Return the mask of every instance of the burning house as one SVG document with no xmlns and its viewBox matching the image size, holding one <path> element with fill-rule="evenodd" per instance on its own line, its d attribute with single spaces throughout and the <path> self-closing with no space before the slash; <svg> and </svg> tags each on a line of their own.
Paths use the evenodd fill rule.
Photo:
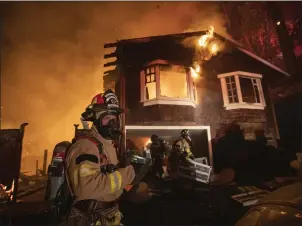
<svg viewBox="0 0 302 226">
<path fill-rule="evenodd" d="M 289 74 L 265 60 L 244 49 L 241 45 L 214 32 L 214 28 L 212 26 L 209 31 L 205 31 L 122 40 L 115 43 L 105 44 L 105 50 L 115 48 L 115 52 L 105 55 L 105 59 L 113 59 L 115 60 L 104 65 L 107 70 L 104 75 L 104 89 L 113 88 L 120 98 L 122 106 L 127 110 L 123 120 L 127 136 L 125 142 L 137 148 L 144 148 L 151 134 L 156 133 L 171 141 L 178 136 L 181 129 L 186 128 L 192 130 L 196 156 L 208 156 L 211 163 L 211 139 L 221 134 L 227 124 L 234 122 L 238 123 L 243 131 L 246 139 L 251 140 L 255 139 L 255 131 L 263 130 L 270 143 L 274 145 L 279 138 L 277 124 L 273 107 L 269 93 L 269 84 L 275 80 L 289 76 Z"/>
</svg>

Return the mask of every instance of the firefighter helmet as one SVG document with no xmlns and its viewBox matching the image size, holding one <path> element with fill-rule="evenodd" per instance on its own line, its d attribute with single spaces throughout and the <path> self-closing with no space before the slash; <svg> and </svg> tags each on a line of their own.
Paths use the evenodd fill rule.
<svg viewBox="0 0 302 226">
<path fill-rule="evenodd" d="M 86 109 L 84 113 L 82 113 L 82 117 L 84 121 L 92 121 L 92 122 L 98 119 L 100 115 L 104 112 L 111 112 L 116 114 L 120 114 L 124 112 L 122 108 L 120 108 L 118 99 L 114 92 L 110 89 L 106 91 L 106 92 L 98 94 L 92 99 L 91 103 Z"/>
<path fill-rule="evenodd" d="M 90 105 L 86 109 L 82 116 L 83 121 L 91 121 L 94 125 L 100 134 L 106 139 L 114 139 L 118 138 L 121 134 L 120 115 L 124 110 L 119 106 L 119 102 L 117 97 L 113 91 L 109 89 L 105 92 L 97 95 L 93 98 Z M 104 120 L 106 117 L 108 121 L 104 122 Z M 109 120 L 108 118 L 109 115 Z"/>
</svg>

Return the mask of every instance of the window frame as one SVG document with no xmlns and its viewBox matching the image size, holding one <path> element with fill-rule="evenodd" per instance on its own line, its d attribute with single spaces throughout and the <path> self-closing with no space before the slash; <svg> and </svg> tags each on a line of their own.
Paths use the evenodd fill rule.
<svg viewBox="0 0 302 226">
<path fill-rule="evenodd" d="M 224 105 L 224 106 L 226 110 L 239 109 L 258 109 L 263 110 L 266 106 L 264 94 L 262 86 L 262 77 L 264 77 L 260 74 L 253 73 L 240 71 L 234 71 L 236 72 L 231 72 L 217 75 L 217 78 L 220 79 L 221 86 Z M 246 78 L 252 79 L 251 80 L 253 87 L 256 83 L 258 89 L 259 95 L 259 99 L 260 103 L 248 103 L 243 101 L 242 92 L 239 78 L 241 77 Z M 234 76 L 236 91 L 237 91 L 238 103 L 231 103 L 229 102 L 229 98 L 227 84 L 226 78 Z"/>
<path fill-rule="evenodd" d="M 194 90 L 193 85 L 194 82 L 190 71 L 186 73 L 187 88 L 188 90 L 189 98 L 179 98 L 167 97 L 161 96 L 160 83 L 160 65 L 175 65 L 177 64 L 172 64 L 166 61 L 160 60 L 156 60 L 151 62 L 144 66 L 140 72 L 141 95 L 141 100 L 140 102 L 145 106 L 158 105 L 156 104 L 163 105 L 174 105 L 191 106 L 195 108 L 196 108 L 197 103 L 196 84 L 195 87 L 195 101 L 193 91 Z M 156 93 L 156 97 L 155 99 L 147 100 L 146 97 L 146 69 L 152 67 L 156 68 L 155 69 L 155 73 Z"/>
</svg>

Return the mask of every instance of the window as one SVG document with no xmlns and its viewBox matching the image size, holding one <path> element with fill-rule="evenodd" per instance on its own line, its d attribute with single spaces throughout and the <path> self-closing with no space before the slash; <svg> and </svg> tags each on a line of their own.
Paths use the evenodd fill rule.
<svg viewBox="0 0 302 226">
<path fill-rule="evenodd" d="M 190 71 L 183 66 L 179 65 L 172 65 L 165 61 L 161 60 L 157 60 L 149 63 L 141 72 L 141 101 L 145 106 L 157 104 L 182 105 L 190 105 L 195 107 L 196 97 L 196 90 L 195 85 L 193 79 L 190 74 Z"/>
<path fill-rule="evenodd" d="M 179 98 L 189 98 L 189 96 L 187 84 L 187 75 L 184 67 L 178 66 L 172 65 L 174 66 L 166 65 L 160 65 L 160 96 L 164 97 Z"/>
<path fill-rule="evenodd" d="M 232 72 L 224 74 L 221 74 L 217 76 L 220 79 L 221 83 L 223 98 L 224 102 L 224 106 L 227 110 L 232 109 L 238 109 L 242 108 L 249 109 L 264 109 L 265 105 L 265 101 L 264 97 L 261 83 L 262 75 L 251 73 L 238 71 L 236 72 Z"/>
<path fill-rule="evenodd" d="M 145 79 L 145 85 L 146 93 L 145 91 L 146 96 L 146 100 L 151 100 L 156 98 L 156 79 L 155 66 L 153 66 L 144 69 Z"/>
</svg>

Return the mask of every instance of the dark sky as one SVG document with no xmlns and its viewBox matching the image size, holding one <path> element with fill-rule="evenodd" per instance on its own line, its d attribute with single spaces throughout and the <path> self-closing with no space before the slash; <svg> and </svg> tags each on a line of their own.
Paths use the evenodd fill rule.
<svg viewBox="0 0 302 226">
<path fill-rule="evenodd" d="M 24 121 L 29 122 L 25 136 L 24 155 L 36 154 L 41 156 L 45 148 L 52 150 L 56 143 L 63 140 L 70 140 L 73 135 L 73 123 L 79 123 L 80 115 L 96 93 L 102 91 L 103 86 L 102 73 L 103 57 L 104 53 L 102 45 L 106 42 L 113 42 L 118 39 L 183 32 L 189 30 L 206 30 L 212 24 L 219 33 L 225 34 L 224 22 L 215 2 L 200 3 L 195 2 L 60 2 L 13 2 L 0 5 L 2 10 L 2 40 L 4 44 L 1 49 L 2 77 L 1 96 L 3 127 L 8 128 L 17 127 Z"/>
</svg>

